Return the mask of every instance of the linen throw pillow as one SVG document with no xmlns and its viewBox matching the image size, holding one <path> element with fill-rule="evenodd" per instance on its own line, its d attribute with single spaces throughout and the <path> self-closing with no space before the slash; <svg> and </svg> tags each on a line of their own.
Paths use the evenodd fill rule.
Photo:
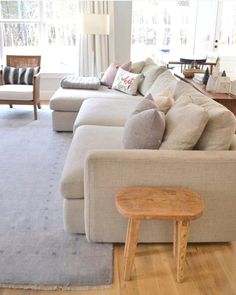
<svg viewBox="0 0 236 295">
<path fill-rule="evenodd" d="M 124 128 L 123 141 L 124 148 L 129 149 L 158 149 L 161 143 L 165 128 L 165 117 L 163 113 L 159 111 L 157 106 L 151 101 L 145 99 L 139 103 L 134 111 L 130 117 L 127 121 Z"/>
<path fill-rule="evenodd" d="M 110 88 L 111 88 L 118 70 L 119 68 L 120 67 L 125 70 L 128 71 L 130 70 L 132 64 L 133 63 L 129 62 L 128 63 L 121 65 L 117 63 L 113 63 L 109 65 L 109 66 L 106 70 L 101 80 L 101 84 L 109 87 Z"/>
<path fill-rule="evenodd" d="M 33 83 L 33 79 L 34 75 L 38 73 L 40 68 L 41 67 L 29 68 L 31 67 L 20 68 L 10 67 L 6 66 L 5 68 L 4 66 L 3 77 L 4 84 L 13 84 L 32 85 Z"/>
<path fill-rule="evenodd" d="M 192 103 L 188 96 L 184 96 L 179 100 L 177 100 L 171 109 L 167 112 L 166 119 L 166 128 L 162 144 L 161 143 L 160 149 L 167 150 L 191 150 L 195 146 L 201 135 L 208 121 L 209 116 L 205 110 L 201 107 Z"/>
<path fill-rule="evenodd" d="M 141 74 L 137 74 L 131 73 L 122 69 L 123 68 L 119 68 L 115 77 L 115 79 L 113 83 L 112 88 L 131 95 L 135 95 L 137 92 L 138 86 L 142 76 Z"/>
</svg>

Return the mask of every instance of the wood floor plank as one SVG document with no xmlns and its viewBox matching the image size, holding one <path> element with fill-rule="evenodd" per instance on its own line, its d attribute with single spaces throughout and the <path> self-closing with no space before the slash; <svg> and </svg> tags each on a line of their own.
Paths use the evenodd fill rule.
<svg viewBox="0 0 236 295">
<path fill-rule="evenodd" d="M 172 244 L 160 244 L 138 245 L 131 281 L 124 282 L 123 277 L 123 257 L 124 245 L 116 245 L 114 252 L 114 275 L 113 286 L 109 289 L 81 291 L 38 291 L 28 290 L 0 289 L 0 295 L 94 295 L 153 295 L 157 294 L 166 295 L 224 295 L 236 295 L 236 242 L 232 243 L 198 244 L 190 244 L 187 251 L 184 278 L 184 282 L 180 284 L 176 282 L 176 261 L 173 257 L 172 252 Z"/>
</svg>

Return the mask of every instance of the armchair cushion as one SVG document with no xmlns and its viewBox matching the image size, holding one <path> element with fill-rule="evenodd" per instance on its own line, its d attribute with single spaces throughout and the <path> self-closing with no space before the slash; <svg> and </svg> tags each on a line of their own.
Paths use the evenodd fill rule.
<svg viewBox="0 0 236 295">
<path fill-rule="evenodd" d="M 33 83 L 33 76 L 39 72 L 40 67 L 30 68 L 32 67 L 27 67 L 19 68 L 5 66 L 3 73 L 3 78 L 4 84 L 15 84 L 28 85 L 32 85 Z"/>
<path fill-rule="evenodd" d="M 14 85 L 8 84 L 10 85 L 1 85 L 0 88 L 0 100 L 33 100 L 33 86 L 31 85 Z"/>
</svg>

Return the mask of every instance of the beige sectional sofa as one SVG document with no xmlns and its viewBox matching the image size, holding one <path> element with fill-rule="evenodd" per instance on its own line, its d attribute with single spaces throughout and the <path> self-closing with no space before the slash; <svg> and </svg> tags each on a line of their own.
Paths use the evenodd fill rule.
<svg viewBox="0 0 236 295">
<path fill-rule="evenodd" d="M 74 134 L 62 174 L 61 183 L 61 190 L 64 200 L 64 227 L 67 232 L 76 233 L 85 233 L 89 241 L 104 242 L 124 242 L 127 222 L 124 218 L 119 215 L 115 207 L 114 200 L 115 196 L 122 188 L 130 185 L 172 187 L 186 187 L 201 193 L 205 203 L 205 211 L 203 217 L 193 223 L 190 235 L 190 242 L 210 242 L 231 241 L 236 239 L 236 139 L 231 129 L 225 129 L 225 124 L 233 122 L 235 130 L 235 117 L 221 105 L 204 96 L 188 85 L 176 80 L 174 76 L 166 72 L 162 81 L 152 89 L 160 93 L 169 86 L 176 101 L 183 94 L 189 94 L 195 104 L 202 104 L 211 114 L 209 121 L 209 127 L 217 129 L 218 138 L 224 134 L 231 141 L 230 150 L 125 150 L 122 143 L 124 127 L 126 121 L 139 102 L 143 99 L 143 95 L 131 96 L 102 86 L 99 91 L 59 89 L 51 99 L 50 104 L 53 111 L 53 128 L 57 131 L 72 131 L 74 126 Z M 172 242 L 172 226 L 170 222 L 151 221 L 142 223 L 140 241 L 145 242 Z M 222 122 L 215 123 L 218 116 L 222 118 Z M 211 130 L 205 129 L 210 134 Z"/>
</svg>

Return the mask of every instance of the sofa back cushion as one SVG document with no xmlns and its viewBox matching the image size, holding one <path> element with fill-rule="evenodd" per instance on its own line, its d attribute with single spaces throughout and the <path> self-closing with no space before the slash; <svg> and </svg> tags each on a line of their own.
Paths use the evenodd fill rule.
<svg viewBox="0 0 236 295">
<path fill-rule="evenodd" d="M 174 90 L 173 96 L 174 100 L 176 100 L 181 96 L 184 94 L 186 95 L 190 95 L 199 94 L 199 91 L 194 88 L 194 87 L 187 83 L 180 80 L 176 84 L 176 86 Z"/>
<path fill-rule="evenodd" d="M 130 71 L 130 72 L 138 74 L 139 72 L 140 74 L 145 64 L 145 61 L 140 61 L 138 62 L 132 63 L 132 65 Z"/>
<path fill-rule="evenodd" d="M 201 150 L 228 150 L 232 141 L 232 139 L 235 133 L 236 127 L 236 120 L 234 114 L 226 108 L 220 104 L 209 98 L 200 93 L 195 95 L 190 95 L 191 99 L 193 103 L 202 107 L 207 111 L 209 118 L 208 122 L 204 131 L 194 149 Z"/>
<path fill-rule="evenodd" d="M 158 76 L 168 69 L 164 66 L 150 65 L 143 67 L 142 73 L 144 76 L 144 78 L 139 85 L 139 89 L 138 87 L 139 92 L 143 95 L 146 95 L 149 90 Z"/>
<path fill-rule="evenodd" d="M 206 111 L 201 107 L 191 102 L 188 96 L 183 96 L 178 100 L 177 100 L 171 109 L 167 112 L 166 119 L 166 128 L 162 144 L 161 143 L 160 149 L 171 150 L 191 150 L 195 146 L 199 139 L 207 123 L 208 119 L 208 115 Z"/>
<path fill-rule="evenodd" d="M 154 97 L 159 95 L 164 91 L 168 89 L 170 90 L 173 95 L 174 91 L 174 90 L 176 86 L 177 80 L 169 70 L 167 70 L 158 75 L 157 77 L 150 88 L 148 90 L 146 94 L 151 93 L 152 96 Z"/>
<path fill-rule="evenodd" d="M 209 118 L 206 127 L 203 132 L 200 138 L 195 147 L 195 149 L 200 150 L 225 150 L 229 149 L 233 137 L 235 133 L 236 125 L 236 120 L 234 114 L 230 112 L 227 108 L 210 98 L 201 93 L 195 89 L 190 85 L 182 81 L 179 81 L 176 86 L 174 93 L 174 99 L 181 99 L 181 95 L 188 94 L 191 102 L 202 107 L 207 111 Z"/>
</svg>

